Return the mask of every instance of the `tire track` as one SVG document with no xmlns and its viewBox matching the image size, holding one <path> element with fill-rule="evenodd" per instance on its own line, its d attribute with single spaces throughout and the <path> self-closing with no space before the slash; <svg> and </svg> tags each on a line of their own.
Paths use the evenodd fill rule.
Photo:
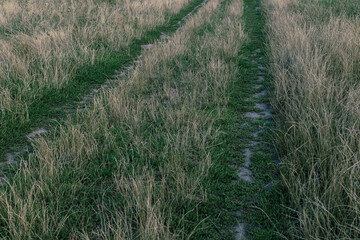
<svg viewBox="0 0 360 240">
<path fill-rule="evenodd" d="M 269 94 L 269 92 L 265 86 L 266 70 L 265 66 L 261 62 L 262 58 L 261 55 L 262 49 L 258 48 L 252 52 L 250 57 L 251 61 L 256 67 L 256 79 L 251 82 L 251 86 L 256 92 L 250 97 L 245 100 L 248 102 L 253 102 L 252 110 L 243 113 L 245 121 L 243 125 L 250 126 L 255 121 L 261 120 L 271 124 L 273 115 L 271 107 L 265 100 Z M 244 181 L 252 184 L 256 181 L 252 169 L 253 162 L 252 161 L 253 156 L 262 152 L 260 147 L 265 145 L 264 141 L 261 135 L 265 130 L 262 126 L 260 129 L 251 131 L 252 139 L 246 139 L 246 147 L 242 151 L 244 159 L 244 164 L 237 167 L 237 174 L 240 181 Z M 246 233 L 247 223 L 243 220 L 239 220 L 235 228 L 235 240 L 241 240 L 248 239 Z M 243 212 L 239 211 L 238 210 L 237 215 L 239 219 L 243 219 Z M 260 6 L 256 6 L 254 9 L 256 14 L 260 14 Z M 270 182 L 265 185 L 264 189 L 271 187 L 274 183 Z"/>
</svg>

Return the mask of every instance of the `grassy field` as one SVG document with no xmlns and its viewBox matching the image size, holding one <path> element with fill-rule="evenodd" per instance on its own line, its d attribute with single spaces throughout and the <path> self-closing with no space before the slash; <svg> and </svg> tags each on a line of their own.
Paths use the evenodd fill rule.
<svg viewBox="0 0 360 240">
<path fill-rule="evenodd" d="M 160 36 L 161 31 L 169 30 L 180 18 L 201 1 L 197 0 L 191 2 L 187 0 L 171 1 L 113 1 L 59 1 L 21 1 L 13 0 L 0 3 L 0 108 L 0 162 L 8 149 L 25 141 L 23 135 L 52 118 L 58 118 L 62 114 L 58 107 L 79 100 L 95 86 L 104 82 L 114 74 L 114 70 L 120 68 L 140 53 L 141 44 L 147 44 Z"/>
<path fill-rule="evenodd" d="M 60 1 L 0 0 L 0 239 L 238 239 L 360 239 L 360 143 L 359 138 L 360 120 L 360 3 L 356 0 L 169 0 L 70 0 Z M 46 128 L 48 132 L 29 138 L 26 134 L 38 128 Z M 16 164 L 5 164 L 6 154 L 16 152 Z M 102 85 L 112 77 L 111 85 Z M 87 102 L 79 104 L 87 95 Z"/>
<path fill-rule="evenodd" d="M 173 34 L 170 40 L 158 41 L 151 50 L 146 51 L 135 69 L 126 76 L 119 77 L 119 84 L 110 89 L 103 89 L 85 110 L 81 110 L 45 135 L 37 138 L 32 142 L 33 151 L 9 175 L 9 183 L 1 187 L 0 210 L 0 235 L 5 239 L 191 239 L 216 239 L 231 238 L 231 231 L 225 231 L 219 236 L 213 222 L 222 228 L 233 225 L 234 213 L 214 208 L 214 196 L 219 193 L 209 192 L 209 173 L 222 171 L 212 167 L 217 156 L 213 150 L 219 143 L 220 130 L 215 124 L 222 117 L 229 100 L 229 86 L 237 77 L 237 62 L 240 46 L 245 39 L 241 21 L 243 6 L 240 0 L 227 1 L 209 0 L 184 26 Z"/>
<path fill-rule="evenodd" d="M 359 150 L 360 88 L 359 84 L 360 76 L 360 2 L 355 0 L 340 1 L 332 0 L 309 1 L 263 0 L 267 15 L 267 26 L 270 56 L 270 71 L 273 75 L 274 93 L 274 105 L 278 111 L 277 126 L 277 141 L 282 160 L 282 182 L 290 194 L 290 201 L 284 205 L 291 210 L 287 221 L 292 225 L 288 233 L 291 239 L 360 239 L 360 233 L 360 167 Z"/>
</svg>

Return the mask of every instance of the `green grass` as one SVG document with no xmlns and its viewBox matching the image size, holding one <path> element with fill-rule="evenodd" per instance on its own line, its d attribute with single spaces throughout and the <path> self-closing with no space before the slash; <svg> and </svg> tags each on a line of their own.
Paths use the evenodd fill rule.
<svg viewBox="0 0 360 240">
<path fill-rule="evenodd" d="M 257 111 L 253 108 L 254 102 L 244 100 L 250 98 L 256 92 L 261 91 L 261 89 L 252 89 L 252 81 L 257 78 L 258 67 L 250 62 L 254 58 L 252 55 L 256 49 L 262 49 L 255 57 L 263 57 L 261 64 L 267 67 L 268 61 L 266 51 L 266 38 L 264 32 L 264 21 L 261 10 L 256 13 L 255 8 L 260 5 L 260 1 L 248 0 L 244 0 L 245 6 L 243 18 L 245 23 L 245 31 L 249 37 L 249 41 L 241 48 L 242 57 L 239 61 L 239 77 L 232 88 L 232 92 L 230 100 L 228 119 L 226 125 L 227 139 L 224 145 L 228 146 L 230 159 L 235 163 L 243 162 L 242 158 L 243 150 L 250 139 L 252 139 L 251 133 L 259 130 L 261 125 L 266 130 L 259 135 L 258 141 L 265 144 L 255 149 L 263 153 L 253 153 L 251 169 L 253 173 L 254 180 L 253 184 L 242 181 L 236 185 L 233 203 L 237 205 L 243 214 L 243 220 L 247 225 L 247 234 L 252 239 L 279 239 L 278 231 L 282 232 L 288 227 L 284 221 L 284 209 L 280 206 L 286 199 L 286 194 L 279 184 L 279 169 L 273 162 L 277 157 L 275 150 L 273 139 L 273 135 L 274 125 L 263 120 L 256 120 L 250 121 L 250 125 L 241 125 L 248 120 L 243 119 L 243 113 L 250 111 Z M 265 85 L 271 89 L 270 75 L 265 75 Z M 265 188 L 263 187 L 271 181 L 275 184 L 273 187 Z M 265 97 L 260 100 L 269 104 L 269 97 Z"/>
<path fill-rule="evenodd" d="M 286 233 L 289 239 L 359 239 L 359 193 L 360 189 L 357 180 L 360 176 L 359 165 L 359 138 L 357 129 L 359 129 L 359 66 L 360 53 L 358 45 L 359 41 L 359 10 L 360 2 L 355 0 L 341 1 L 328 0 L 312 1 L 283 1 L 280 5 L 278 0 L 266 0 L 264 4 L 267 14 L 267 33 L 269 37 L 269 54 L 274 86 L 274 105 L 278 112 L 276 131 L 276 140 L 282 162 L 281 173 L 281 184 L 285 186 L 289 199 L 285 198 L 282 204 L 290 211 L 285 221 L 291 226 Z"/>
</svg>

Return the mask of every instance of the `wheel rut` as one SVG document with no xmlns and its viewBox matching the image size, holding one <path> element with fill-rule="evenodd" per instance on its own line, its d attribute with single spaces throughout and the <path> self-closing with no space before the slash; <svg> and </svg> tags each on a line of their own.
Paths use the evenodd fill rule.
<svg viewBox="0 0 360 240">
<path fill-rule="evenodd" d="M 251 81 L 248 86 L 252 94 L 245 99 L 245 102 L 249 104 L 249 109 L 241 113 L 243 121 L 242 126 L 250 128 L 249 137 L 244 138 L 244 147 L 241 152 L 244 160 L 243 164 L 236 167 L 238 179 L 238 183 L 242 184 L 244 182 L 251 185 L 256 185 L 259 181 L 256 177 L 253 170 L 257 163 L 253 162 L 254 155 L 255 156 L 262 153 L 264 148 L 269 148 L 262 135 L 266 130 L 265 125 L 273 123 L 273 112 L 271 107 L 267 100 L 269 96 L 269 91 L 266 86 L 267 72 L 262 56 L 263 48 L 262 43 L 256 42 L 255 43 L 258 47 L 249 54 L 248 61 L 252 63 L 253 66 L 255 66 L 256 78 Z M 245 212 L 247 210 L 243 210 L 236 213 L 239 219 L 235 228 L 235 240 L 241 240 L 248 239 L 247 229 L 251 223 L 246 222 L 246 218 L 244 218 Z M 257 15 L 261 14 L 261 8 L 258 4 L 250 11 L 254 11 Z M 266 189 L 270 188 L 275 184 L 271 181 L 265 184 L 262 184 L 262 188 Z M 263 126 L 259 125 L 259 121 L 263 123 Z M 257 125 L 256 129 L 249 126 L 253 126 Z M 252 28 L 255 26 L 249 26 Z"/>
<path fill-rule="evenodd" d="M 260 90 L 255 93 L 252 96 L 249 100 L 254 102 L 253 109 L 255 111 L 249 111 L 244 113 L 246 123 L 250 124 L 256 120 L 262 120 L 266 122 L 271 122 L 273 114 L 270 106 L 263 100 L 268 96 L 269 92 L 268 90 L 263 90 L 265 86 L 264 84 L 265 78 L 263 70 L 265 70 L 262 64 L 258 63 L 258 59 L 255 59 L 254 64 L 256 64 L 258 72 L 258 78 L 254 81 L 253 88 Z M 246 142 L 247 147 L 243 150 L 244 164 L 237 169 L 237 174 L 240 180 L 241 181 L 245 181 L 251 183 L 255 182 L 254 175 L 252 169 L 252 156 L 261 151 L 257 147 L 264 144 L 262 141 L 260 134 L 265 130 L 262 129 L 251 132 L 252 139 L 248 139 L 247 144 Z M 246 234 L 246 222 L 238 222 L 236 229 L 236 235 L 235 239 L 240 240 L 247 239 Z M 236 214 L 241 218 L 243 214 L 239 212 Z M 270 183 L 266 185 L 272 185 Z M 254 52 L 256 53 L 259 49 Z"/>
</svg>

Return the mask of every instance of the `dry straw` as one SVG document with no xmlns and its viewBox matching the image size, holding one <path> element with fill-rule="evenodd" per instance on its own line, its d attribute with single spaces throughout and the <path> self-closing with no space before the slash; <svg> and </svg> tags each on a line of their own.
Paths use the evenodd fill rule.
<svg viewBox="0 0 360 240">
<path fill-rule="evenodd" d="M 347 15 L 341 11 L 335 11 L 337 5 L 341 9 L 347 11 L 352 9 L 342 9 L 343 4 L 352 4 L 360 10 L 359 4 L 354 1 L 334 3 L 333 8 L 328 7 L 324 2 L 288 0 L 268 0 L 263 2 L 267 10 L 267 22 L 271 63 L 271 71 L 274 77 L 274 106 L 279 111 L 278 125 L 278 143 L 282 156 L 282 174 L 283 182 L 291 195 L 291 207 L 294 211 L 295 221 L 291 229 L 292 238 L 307 239 L 360 239 L 360 147 L 359 135 L 360 123 L 360 88 L 359 84 L 360 62 L 360 17 Z"/>
</svg>

